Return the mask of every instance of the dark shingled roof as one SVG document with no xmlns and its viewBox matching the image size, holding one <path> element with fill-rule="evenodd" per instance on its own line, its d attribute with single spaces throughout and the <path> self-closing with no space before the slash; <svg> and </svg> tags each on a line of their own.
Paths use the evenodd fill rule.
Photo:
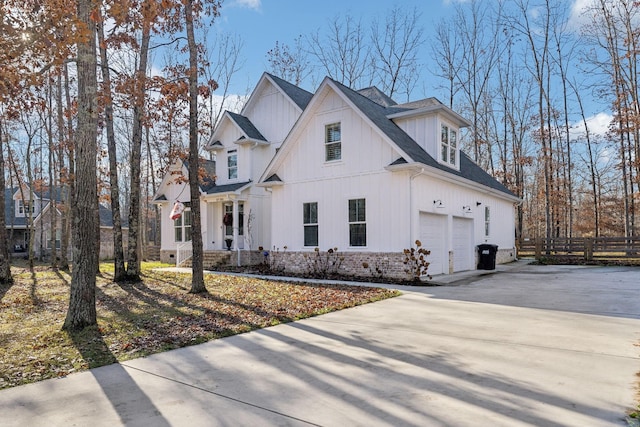
<svg viewBox="0 0 640 427">
<path fill-rule="evenodd" d="M 407 161 L 402 157 L 399 158 L 390 164 L 390 166 L 405 164 L 407 164 Z"/>
<path fill-rule="evenodd" d="M 382 106 L 387 107 L 393 106 L 397 104 L 394 100 L 382 92 L 381 90 L 374 86 L 366 88 L 357 91 L 357 92 L 373 101 Z"/>
<path fill-rule="evenodd" d="M 304 110 L 310 101 L 313 96 L 313 94 L 280 78 L 268 73 L 266 73 L 287 95 L 294 103 L 296 103 L 301 110 Z"/>
<path fill-rule="evenodd" d="M 22 228 L 27 226 L 27 217 L 15 217 L 15 208 L 13 198 L 13 194 L 19 189 L 15 188 L 11 189 L 5 189 L 5 219 L 7 228 L 11 227 Z M 100 226 L 109 227 L 113 226 L 111 207 L 100 204 L 99 207 L 99 212 Z M 45 190 L 42 195 L 44 201 L 43 210 L 49 203 L 48 196 L 50 195 L 49 190 Z M 128 217 L 121 212 L 122 219 L 121 223 L 123 227 L 128 227 Z M 58 188 L 55 193 L 57 202 L 61 200 L 61 193 L 67 190 Z"/>
<path fill-rule="evenodd" d="M 397 111 L 394 107 L 387 108 L 332 79 L 333 82 L 345 95 L 359 109 L 404 152 L 409 156 L 411 160 L 475 182 L 515 197 L 512 192 L 477 165 L 461 151 L 460 156 L 460 171 L 441 164 L 432 157 L 414 140 L 391 120 L 386 116 Z"/>
<path fill-rule="evenodd" d="M 222 143 L 218 140 L 217 140 L 208 146 L 211 148 L 222 148 L 224 147 Z"/>
<path fill-rule="evenodd" d="M 15 210 L 13 202 L 13 194 L 19 189 L 15 188 L 10 188 L 5 190 L 5 203 L 4 210 L 6 225 L 7 228 L 9 228 L 13 225 L 15 227 L 25 227 L 27 224 L 27 217 L 15 217 Z"/>
<path fill-rule="evenodd" d="M 210 188 L 216 185 L 215 183 L 216 167 L 214 161 L 205 159 L 201 159 L 200 162 L 202 168 L 206 171 L 206 175 L 203 177 L 203 181 L 200 186 L 202 191 L 206 193 L 208 192 Z"/>
<path fill-rule="evenodd" d="M 277 174 L 273 174 L 267 178 L 264 182 L 283 182 Z"/>
<path fill-rule="evenodd" d="M 409 110 L 422 108 L 430 106 L 439 105 L 444 105 L 436 97 L 431 97 L 420 100 L 409 102 L 402 104 L 395 105 L 396 108 Z"/>
<path fill-rule="evenodd" d="M 99 207 L 99 211 L 100 227 L 113 227 L 113 223 L 112 212 L 110 206 L 106 206 L 100 203 Z M 120 214 L 121 218 L 121 226 L 126 228 L 128 225 L 128 216 L 121 210 Z"/>
<path fill-rule="evenodd" d="M 208 193 L 210 188 L 215 186 L 215 178 L 216 170 L 214 161 L 202 158 L 200 158 L 200 167 L 205 170 L 206 176 L 202 177 L 202 181 L 200 185 L 201 192 Z M 184 164 L 188 171 L 189 167 L 188 160 L 183 160 Z M 161 200 L 159 196 L 156 200 Z"/>
<path fill-rule="evenodd" d="M 237 183 L 221 185 L 215 185 L 210 187 L 206 192 L 208 194 L 216 194 L 230 192 L 234 192 L 250 184 L 252 181 L 247 181 L 245 182 Z"/>
<path fill-rule="evenodd" d="M 267 141 L 265 137 L 262 135 L 248 118 L 242 115 L 228 111 L 226 112 L 231 118 L 242 130 L 248 138 L 256 140 Z"/>
</svg>

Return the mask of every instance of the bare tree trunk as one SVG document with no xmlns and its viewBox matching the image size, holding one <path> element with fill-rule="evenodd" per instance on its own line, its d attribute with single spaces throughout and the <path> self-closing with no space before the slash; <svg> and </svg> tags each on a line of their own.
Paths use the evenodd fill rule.
<svg viewBox="0 0 640 427">
<path fill-rule="evenodd" d="M 141 189 L 141 154 L 143 119 L 145 102 L 146 76 L 150 38 L 150 23 L 144 23 L 140 51 L 140 60 L 135 80 L 136 84 L 134 108 L 132 143 L 131 159 L 130 186 L 129 225 L 127 259 L 127 275 L 130 280 L 140 280 L 140 274 L 141 270 L 139 252 L 140 235 Z"/>
<path fill-rule="evenodd" d="M 192 260 L 192 285 L 189 293 L 195 293 L 207 292 L 203 275 L 203 246 L 201 230 L 199 174 L 198 122 L 197 99 L 198 94 L 197 81 L 198 76 L 197 47 L 194 34 L 192 0 L 186 0 L 184 6 L 186 29 L 189 51 L 189 110 L 190 114 L 189 121 L 189 182 L 191 198 L 191 226 L 193 255 Z"/>
<path fill-rule="evenodd" d="M 53 115 L 53 97 L 52 82 L 50 79 L 48 87 L 48 100 L 49 104 L 48 125 L 48 170 L 50 209 L 49 207 L 50 231 L 50 237 L 49 242 L 51 246 L 51 257 L 50 264 L 53 269 L 57 269 L 57 258 L 56 237 L 57 225 L 56 227 L 57 193 L 57 188 L 55 184 L 54 171 L 55 167 L 54 160 L 55 147 L 54 146 Z"/>
<path fill-rule="evenodd" d="M 7 231 L 5 214 L 3 212 L 0 216 L 0 284 L 13 284 L 13 278 L 11 272 L 9 249 L 10 241 L 7 235 Z M 5 138 L 3 124 L 4 123 L 0 122 L 0 206 L 5 207 L 5 178 L 4 173 L 5 169 L 4 156 L 4 146 Z"/>
<path fill-rule="evenodd" d="M 63 209 L 61 225 L 61 245 L 60 270 L 69 271 L 69 263 L 68 256 L 69 250 L 71 215 L 71 208 L 75 191 L 75 164 L 73 152 L 73 131 L 71 118 L 67 117 L 67 137 L 66 141 L 68 160 L 68 167 L 65 175 L 61 167 L 61 181 L 67 186 L 67 191 L 63 192 Z M 63 142 L 65 141 L 64 132 L 64 116 L 62 106 L 62 82 L 59 80 L 59 107 L 58 114 L 59 136 L 61 142 L 61 146 L 59 155 L 61 164 L 64 161 L 65 155 Z M 70 111 L 71 105 L 69 85 L 68 68 L 65 63 L 64 72 L 65 100 L 67 111 Z"/>
<path fill-rule="evenodd" d="M 78 112 L 76 138 L 76 192 L 72 209 L 73 213 L 72 237 L 73 243 L 73 263 L 69 307 L 63 328 L 67 330 L 80 330 L 87 326 L 97 324 L 96 309 L 96 273 L 98 261 L 98 254 L 96 230 L 97 177 L 96 168 L 98 110 L 97 105 L 97 78 L 96 33 L 95 23 L 91 18 L 94 5 L 91 0 L 78 0 L 78 19 L 86 26 L 87 38 L 77 43 L 78 95 Z"/>
<path fill-rule="evenodd" d="M 110 171 L 109 176 L 113 230 L 114 252 L 114 282 L 122 282 L 126 277 L 124 258 L 120 205 L 120 197 L 117 164 L 117 155 L 113 116 L 113 105 L 111 93 L 111 84 L 108 57 L 104 37 L 104 30 L 103 21 L 100 19 L 97 24 L 98 33 L 98 41 L 100 52 L 101 64 L 101 68 L 103 79 L 103 87 L 105 103 L 105 119 L 108 151 Z"/>
</svg>

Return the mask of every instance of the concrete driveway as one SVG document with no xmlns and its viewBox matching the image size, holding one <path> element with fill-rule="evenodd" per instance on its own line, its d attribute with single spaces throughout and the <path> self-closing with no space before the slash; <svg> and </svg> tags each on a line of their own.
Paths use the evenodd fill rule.
<svg viewBox="0 0 640 427">
<path fill-rule="evenodd" d="M 0 392 L 0 424 L 7 426 L 306 426 L 625 426 L 625 412 L 635 407 L 640 359 L 640 268 L 563 267 L 522 266 L 482 277 L 465 277 L 449 286 L 404 289 L 401 297 L 191 347 Z"/>
</svg>

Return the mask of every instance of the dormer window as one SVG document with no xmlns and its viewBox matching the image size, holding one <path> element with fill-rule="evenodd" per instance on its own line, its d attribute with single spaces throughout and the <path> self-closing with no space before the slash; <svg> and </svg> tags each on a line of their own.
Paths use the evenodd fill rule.
<svg viewBox="0 0 640 427">
<path fill-rule="evenodd" d="M 237 154 L 237 150 L 229 150 L 228 153 L 227 161 L 228 171 L 228 179 L 235 179 L 238 177 Z"/>
<path fill-rule="evenodd" d="M 441 128 L 441 162 L 449 164 L 455 166 L 457 162 L 457 132 L 446 125 L 442 123 Z"/>
<path fill-rule="evenodd" d="M 35 213 L 35 206 L 29 201 L 18 200 L 18 215 L 16 216 L 22 217 L 26 216 L 27 213 L 32 212 L 30 213 Z"/>
</svg>

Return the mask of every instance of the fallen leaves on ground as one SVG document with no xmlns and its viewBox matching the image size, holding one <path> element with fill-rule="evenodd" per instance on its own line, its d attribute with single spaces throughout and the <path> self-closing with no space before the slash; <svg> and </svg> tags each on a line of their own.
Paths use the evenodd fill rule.
<svg viewBox="0 0 640 427">
<path fill-rule="evenodd" d="M 112 282 L 112 267 L 103 263 L 96 290 L 98 325 L 73 334 L 61 330 L 68 305 L 70 274 L 38 266 L 33 272 L 25 268 L 13 268 L 15 283 L 11 286 L 0 286 L 0 389 L 50 378 L 64 376 L 74 372 L 194 344 L 396 296 L 398 291 L 356 286 L 290 283 L 235 276 L 205 275 L 205 281 L 209 294 L 189 294 L 191 275 L 154 271 L 151 264 L 144 268 L 142 282 L 119 284 Z"/>
</svg>

